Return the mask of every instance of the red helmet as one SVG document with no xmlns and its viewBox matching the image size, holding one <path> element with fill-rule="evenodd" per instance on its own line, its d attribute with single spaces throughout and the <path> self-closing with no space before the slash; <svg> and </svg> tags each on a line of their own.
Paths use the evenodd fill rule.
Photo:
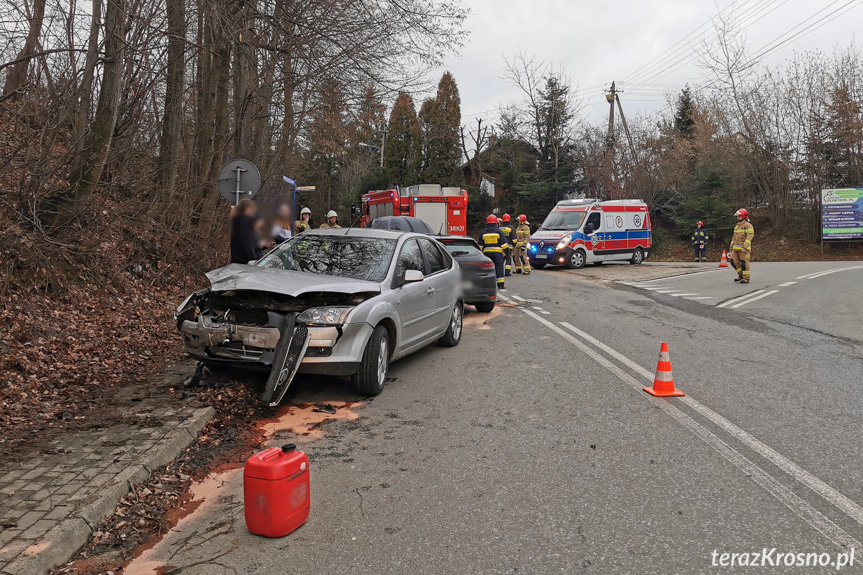
<svg viewBox="0 0 863 575">
<path fill-rule="evenodd" d="M 518 220 L 521 222 L 527 222 L 527 217 L 525 214 L 521 214 L 518 216 Z"/>
<path fill-rule="evenodd" d="M 704 226 L 704 222 L 702 221 L 698 221 L 697 224 L 698 225 L 703 227 Z"/>
<path fill-rule="evenodd" d="M 498 222 L 498 218 L 494 214 L 490 214 L 486 219 L 486 223 L 488 224 L 492 223 L 496 224 Z"/>
<path fill-rule="evenodd" d="M 511 220 L 510 214 L 506 213 L 502 216 L 502 221 L 505 222 L 510 222 Z"/>
<path fill-rule="evenodd" d="M 740 216 L 745 219 L 748 219 L 749 215 L 747 210 L 742 208 L 735 213 L 735 216 Z"/>
</svg>

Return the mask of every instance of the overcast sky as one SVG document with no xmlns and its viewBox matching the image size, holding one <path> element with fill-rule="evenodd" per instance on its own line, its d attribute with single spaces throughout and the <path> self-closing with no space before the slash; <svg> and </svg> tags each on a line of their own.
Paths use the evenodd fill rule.
<svg viewBox="0 0 863 575">
<path fill-rule="evenodd" d="M 614 79 L 625 88 L 621 98 L 627 116 L 652 113 L 665 106 L 665 92 L 696 81 L 702 73 L 698 66 L 694 49 L 705 36 L 710 41 L 713 29 L 708 21 L 720 11 L 727 14 L 737 13 L 737 21 L 744 27 L 748 46 L 753 53 L 803 32 L 765 58 L 768 64 L 777 64 L 799 51 L 815 49 L 830 52 L 853 41 L 855 29 L 863 29 L 863 0 L 469 0 L 470 14 L 466 22 L 467 40 L 459 56 L 448 58 L 444 67 L 453 73 L 460 89 L 463 122 L 473 122 L 478 114 L 493 120 L 496 108 L 518 99 L 518 93 L 504 78 L 504 57 L 512 57 L 520 51 L 565 66 L 583 98 L 585 114 L 595 121 L 608 114 L 603 92 Z"/>
</svg>

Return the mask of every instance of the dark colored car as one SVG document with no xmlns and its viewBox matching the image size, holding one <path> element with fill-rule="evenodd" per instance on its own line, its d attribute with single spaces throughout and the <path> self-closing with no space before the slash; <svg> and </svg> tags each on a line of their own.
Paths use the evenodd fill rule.
<svg viewBox="0 0 863 575">
<path fill-rule="evenodd" d="M 431 235 L 435 233 L 426 222 L 418 218 L 407 216 L 384 216 L 373 219 L 370 227 L 373 229 L 379 229 L 427 234 Z"/>
<path fill-rule="evenodd" d="M 463 285 L 463 303 L 474 305 L 479 312 L 488 313 L 493 310 L 496 299 L 496 278 L 493 262 L 483 254 L 477 242 L 468 236 L 434 236 L 447 250 L 460 266 Z"/>
</svg>

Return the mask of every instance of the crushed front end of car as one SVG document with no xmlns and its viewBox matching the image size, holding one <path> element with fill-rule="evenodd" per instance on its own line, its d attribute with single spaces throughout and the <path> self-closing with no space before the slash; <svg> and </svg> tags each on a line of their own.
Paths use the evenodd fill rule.
<svg viewBox="0 0 863 575">
<path fill-rule="evenodd" d="M 232 265 L 208 274 L 212 287 L 192 294 L 178 308 L 176 314 L 177 327 L 182 337 L 186 354 L 210 368 L 225 367 L 269 371 L 269 376 L 261 399 L 271 407 L 279 403 L 290 385 L 310 347 L 312 355 L 326 357 L 343 335 L 343 324 L 354 307 L 379 293 L 368 289 L 375 286 L 339 285 L 317 286 L 331 291 L 319 291 L 302 285 L 287 289 L 292 284 L 279 277 L 276 285 L 272 283 L 267 270 Z"/>
</svg>

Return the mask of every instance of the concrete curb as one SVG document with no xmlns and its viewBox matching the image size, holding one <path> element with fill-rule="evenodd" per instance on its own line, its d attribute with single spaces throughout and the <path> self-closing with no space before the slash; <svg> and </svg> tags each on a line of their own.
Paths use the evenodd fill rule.
<svg viewBox="0 0 863 575">
<path fill-rule="evenodd" d="M 93 530 L 104 517 L 112 515 L 119 500 L 128 493 L 132 485 L 146 480 L 151 472 L 174 460 L 193 442 L 215 413 L 214 407 L 199 408 L 169 435 L 162 440 L 156 448 L 147 453 L 146 460 L 130 466 L 117 475 L 112 485 L 106 487 L 98 498 L 88 503 L 69 518 L 60 522 L 39 538 L 3 569 L 2 573 L 10 575 L 42 575 L 72 559 L 88 541 Z"/>
</svg>

